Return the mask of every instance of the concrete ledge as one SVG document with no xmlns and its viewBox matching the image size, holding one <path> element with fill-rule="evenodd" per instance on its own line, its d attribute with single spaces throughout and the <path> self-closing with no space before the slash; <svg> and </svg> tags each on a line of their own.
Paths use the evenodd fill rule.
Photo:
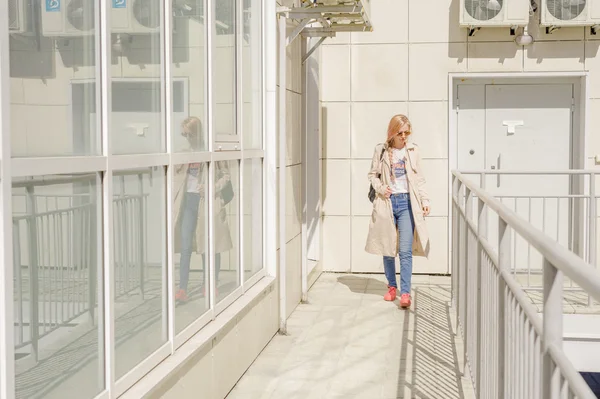
<svg viewBox="0 0 600 399">
<path fill-rule="evenodd" d="M 154 398 L 167 398 L 176 394 L 178 398 L 223 398 L 235 384 L 277 331 L 278 315 L 275 281 L 273 277 L 264 277 L 241 297 L 180 347 L 121 396 L 125 399 Z M 233 359 L 236 363 L 234 369 L 228 368 L 227 381 L 221 381 L 222 377 L 218 371 L 219 366 L 224 362 L 231 362 L 229 350 L 237 354 Z M 204 368 L 201 381 L 186 381 L 180 384 L 200 364 Z M 241 335 L 245 339 L 237 342 L 241 345 L 234 345 Z M 229 345 L 218 345 L 227 339 Z M 244 321 L 251 317 L 250 323 Z M 244 331 L 250 328 L 256 331 Z M 229 348 L 233 342 L 233 347 Z"/>
</svg>

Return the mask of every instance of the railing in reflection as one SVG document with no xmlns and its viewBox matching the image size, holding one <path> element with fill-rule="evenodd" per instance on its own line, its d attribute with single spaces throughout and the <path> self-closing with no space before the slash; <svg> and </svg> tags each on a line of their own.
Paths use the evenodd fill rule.
<svg viewBox="0 0 600 399">
<path fill-rule="evenodd" d="M 40 182 L 20 182 L 13 185 L 25 189 L 25 194 L 13 195 L 13 200 L 25 202 L 26 213 L 13 215 L 13 232 L 15 316 L 15 349 L 22 349 L 30 345 L 32 358 L 37 363 L 39 355 L 39 341 L 61 327 L 69 327 L 74 320 L 88 314 L 90 323 L 96 326 L 98 303 L 98 266 L 103 262 L 98 250 L 101 221 L 98 210 L 99 202 L 95 193 L 51 194 L 35 194 L 34 189 Z M 140 184 L 138 195 L 124 194 L 116 195 L 113 200 L 115 294 L 117 298 L 138 289 L 143 298 L 146 260 L 144 225 L 148 194 L 143 192 L 142 178 L 146 172 L 137 172 Z M 61 178 L 42 183 L 46 186 L 70 184 L 74 182 L 74 178 Z"/>
</svg>

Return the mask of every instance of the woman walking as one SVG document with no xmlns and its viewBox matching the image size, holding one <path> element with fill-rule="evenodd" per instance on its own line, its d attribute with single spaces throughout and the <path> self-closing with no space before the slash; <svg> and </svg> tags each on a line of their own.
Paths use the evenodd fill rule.
<svg viewBox="0 0 600 399">
<path fill-rule="evenodd" d="M 413 255 L 427 256 L 429 251 L 429 240 L 424 217 L 430 213 L 429 197 L 425 189 L 425 180 L 421 168 L 421 159 L 418 146 L 407 141 L 411 133 L 411 123 L 405 115 L 395 115 L 389 122 L 386 142 L 375 147 L 371 168 L 368 175 L 369 180 L 375 192 L 372 215 L 366 246 L 366 251 L 372 254 L 383 256 L 385 274 L 388 281 L 388 290 L 383 299 L 387 301 L 395 301 L 397 294 L 397 286 L 395 268 L 395 258 L 399 253 L 400 263 L 400 306 L 407 309 L 411 304 L 411 284 Z"/>
<path fill-rule="evenodd" d="M 206 270 L 205 244 L 207 220 L 204 210 L 206 198 L 206 182 L 207 174 L 204 170 L 206 163 L 192 163 L 175 167 L 174 186 L 175 235 L 174 233 L 175 249 L 180 251 L 180 278 L 179 287 L 175 296 L 176 300 L 184 302 L 188 300 L 188 286 L 191 257 L 193 252 L 200 253 Z M 221 192 L 230 178 L 227 162 L 219 161 L 215 163 L 216 172 L 215 185 L 215 199 L 213 203 L 215 244 L 215 285 L 218 286 L 220 266 L 220 254 L 228 251 L 233 247 L 226 215 L 225 204 L 221 197 Z M 187 138 L 189 145 L 188 151 L 197 151 L 202 148 L 201 121 L 196 117 L 189 117 L 182 124 L 182 135 Z"/>
</svg>

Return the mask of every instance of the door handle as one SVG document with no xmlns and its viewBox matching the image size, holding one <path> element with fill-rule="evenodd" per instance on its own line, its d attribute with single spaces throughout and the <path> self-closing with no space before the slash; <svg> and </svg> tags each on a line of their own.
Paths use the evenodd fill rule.
<svg viewBox="0 0 600 399">
<path fill-rule="evenodd" d="M 497 160 L 497 187 L 500 187 L 500 181 L 501 177 L 499 172 L 501 168 L 501 154 L 499 154 Z"/>
</svg>

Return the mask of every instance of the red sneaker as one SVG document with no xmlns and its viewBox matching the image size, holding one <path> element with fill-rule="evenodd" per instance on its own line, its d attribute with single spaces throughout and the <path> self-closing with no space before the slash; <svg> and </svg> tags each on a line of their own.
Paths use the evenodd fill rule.
<svg viewBox="0 0 600 399">
<path fill-rule="evenodd" d="M 389 290 L 388 290 L 387 294 L 384 295 L 384 300 L 387 301 L 393 301 L 396 299 L 397 293 L 397 288 L 388 286 Z"/>
<path fill-rule="evenodd" d="M 184 289 L 180 289 L 176 292 L 175 297 L 175 299 L 178 301 L 184 302 L 188 300 L 188 297 L 186 292 Z"/>
<path fill-rule="evenodd" d="M 400 307 L 403 308 L 409 308 L 411 305 L 411 295 L 406 293 L 401 295 L 400 303 Z"/>
</svg>

